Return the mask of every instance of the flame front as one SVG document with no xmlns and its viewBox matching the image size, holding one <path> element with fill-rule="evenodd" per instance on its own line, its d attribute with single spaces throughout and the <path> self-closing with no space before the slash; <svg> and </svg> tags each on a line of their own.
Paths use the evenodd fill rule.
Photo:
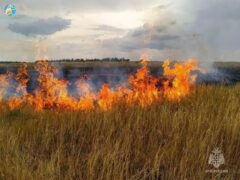
<svg viewBox="0 0 240 180">
<path fill-rule="evenodd" d="M 157 86 L 158 79 L 150 75 L 147 65 L 147 61 L 143 60 L 142 59 L 141 65 L 142 63 L 142 68 L 137 70 L 136 75 L 130 75 L 129 80 L 129 82 L 131 86 L 131 90 L 127 97 L 127 100 L 128 104 L 132 104 L 134 102 L 140 103 L 141 106 L 144 106 L 152 104 L 155 101 L 159 100 L 159 94 Z"/>
<path fill-rule="evenodd" d="M 200 70 L 197 66 L 197 64 L 195 60 L 190 59 L 182 64 L 175 64 L 173 68 L 171 68 L 169 67 L 170 63 L 168 60 L 164 62 L 163 66 L 164 72 L 164 76 L 167 77 L 168 80 L 164 82 L 164 96 L 171 100 L 179 100 L 183 97 L 184 97 L 190 93 L 190 89 L 192 84 L 194 84 L 196 79 L 196 75 L 191 75 L 190 73 L 194 70 Z"/>
<path fill-rule="evenodd" d="M 142 67 L 138 69 L 135 75 L 129 75 L 127 86 L 119 84 L 116 88 L 112 88 L 106 83 L 103 84 L 99 91 L 92 90 L 86 80 L 80 79 L 75 83 L 78 94 L 78 97 L 69 95 L 68 88 L 69 81 L 58 79 L 55 75 L 57 69 L 46 61 L 37 61 L 34 67 L 38 74 L 37 83 L 38 81 L 38 86 L 33 93 L 28 93 L 27 89 L 27 85 L 30 79 L 26 64 L 24 64 L 20 67 L 15 75 L 9 72 L 5 74 L 0 75 L 0 102 L 6 101 L 11 110 L 28 105 L 34 107 L 36 111 L 41 111 L 45 109 L 72 110 L 84 111 L 98 108 L 104 111 L 110 110 L 120 103 L 124 103 L 128 106 L 138 104 L 143 107 L 149 106 L 155 102 L 159 102 L 165 98 L 171 101 L 178 101 L 190 94 L 193 85 L 196 79 L 196 75 L 192 74 L 194 71 L 199 69 L 195 60 L 188 60 L 182 63 L 177 63 L 170 67 L 170 61 L 164 61 L 163 66 L 163 76 L 157 77 L 150 74 L 147 61 L 143 60 L 141 63 Z M 9 89 L 14 89 L 14 93 L 9 95 Z"/>
</svg>

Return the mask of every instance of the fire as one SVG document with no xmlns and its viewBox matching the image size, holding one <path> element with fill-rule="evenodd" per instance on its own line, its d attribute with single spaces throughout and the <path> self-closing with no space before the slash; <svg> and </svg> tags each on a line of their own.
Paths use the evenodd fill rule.
<svg viewBox="0 0 240 180">
<path fill-rule="evenodd" d="M 28 105 L 34 107 L 36 111 L 41 111 L 45 109 L 71 110 L 78 111 L 88 111 L 98 108 L 103 111 L 107 111 L 110 110 L 120 103 L 130 106 L 134 104 L 138 104 L 143 107 L 149 106 L 155 102 L 160 102 L 164 97 L 170 101 L 178 101 L 191 93 L 191 89 L 196 79 L 196 75 L 192 74 L 194 71 L 199 70 L 196 60 L 191 60 L 181 63 L 177 63 L 172 66 L 169 60 L 163 62 L 163 76 L 159 77 L 156 77 L 151 74 L 148 68 L 148 61 L 143 60 L 141 63 L 142 67 L 136 71 L 136 74 L 129 76 L 127 84 L 121 85 L 120 83 L 116 88 L 111 87 L 106 83 L 103 84 L 99 91 L 92 89 L 86 79 L 80 79 L 76 82 L 77 96 L 70 96 L 68 88 L 69 82 L 66 80 L 57 78 L 56 75 L 57 69 L 46 61 L 37 61 L 34 67 L 38 74 L 37 83 L 38 81 L 38 86 L 33 93 L 28 93 L 27 88 L 30 79 L 26 63 L 24 64 L 17 70 L 16 76 L 12 73 L 8 73 L 0 75 L 0 102 L 6 101 L 11 111 L 22 106 Z M 14 89 L 13 93 L 8 93 L 10 88 Z"/>
<path fill-rule="evenodd" d="M 121 98 L 123 97 L 123 93 L 119 90 L 114 91 L 110 89 L 108 84 L 103 84 L 103 85 L 99 93 L 98 100 L 99 101 L 97 101 L 100 108 L 104 111 L 106 111 L 112 109 L 113 106 L 119 102 L 120 102 Z"/>
<path fill-rule="evenodd" d="M 18 80 L 19 84 L 20 85 L 18 85 L 16 90 L 17 92 L 18 93 L 22 95 L 26 95 L 27 93 L 27 84 L 30 79 L 28 73 L 27 66 L 28 65 L 24 63 L 24 64 L 21 65 L 17 72 L 16 79 L 17 82 Z"/>
<path fill-rule="evenodd" d="M 9 72 L 8 72 L 5 74 L 0 75 L 0 102 L 4 100 L 4 98 L 8 96 L 8 94 L 7 93 L 10 87 L 10 82 L 13 76 L 13 73 Z"/>
<path fill-rule="evenodd" d="M 84 80 L 80 79 L 81 80 L 77 81 L 76 85 L 77 85 L 78 94 L 81 98 L 79 100 L 77 104 L 77 109 L 82 110 L 90 110 L 94 109 L 94 101 L 95 97 L 94 93 L 91 92 L 89 84 L 87 84 Z"/>
<path fill-rule="evenodd" d="M 20 106 L 22 103 L 22 99 L 18 97 L 12 97 L 14 98 L 10 98 L 8 102 L 8 107 L 9 105 L 10 110 L 13 110 Z"/>
<path fill-rule="evenodd" d="M 54 74 L 57 70 L 57 69 L 52 66 L 46 61 L 37 61 L 35 65 L 35 69 L 39 72 L 38 81 L 39 85 L 38 89 L 35 90 L 34 95 L 35 96 L 30 96 L 30 97 L 32 103 L 36 108 L 38 110 L 53 108 L 65 109 L 73 107 L 72 106 L 72 99 L 69 95 L 68 97 L 67 85 L 67 81 L 56 78 Z"/>
<path fill-rule="evenodd" d="M 127 99 L 128 104 L 132 104 L 132 102 L 135 102 L 140 103 L 141 106 L 144 106 L 152 104 L 155 101 L 159 100 L 159 92 L 157 86 L 158 79 L 150 75 L 149 71 L 147 66 L 148 62 L 144 60 L 141 61 L 142 67 L 143 68 L 138 69 L 135 76 L 134 75 L 130 75 L 129 80 L 129 82 L 132 88 L 131 87 L 131 92 L 132 93 L 128 94 Z"/>
<path fill-rule="evenodd" d="M 175 64 L 173 68 L 170 68 L 170 63 L 168 60 L 164 62 L 163 66 L 164 72 L 164 77 L 165 75 L 168 79 L 168 80 L 164 82 L 164 96 L 171 100 L 179 100 L 183 97 L 187 96 L 190 92 L 191 85 L 194 84 L 194 83 L 196 79 L 196 75 L 191 75 L 190 73 L 194 70 L 200 70 L 197 66 L 197 64 L 195 60 L 191 59 L 181 64 Z"/>
</svg>

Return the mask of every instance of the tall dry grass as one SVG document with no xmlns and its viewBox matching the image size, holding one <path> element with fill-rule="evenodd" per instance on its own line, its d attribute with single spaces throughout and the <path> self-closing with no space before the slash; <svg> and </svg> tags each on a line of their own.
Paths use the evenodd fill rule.
<svg viewBox="0 0 240 180">
<path fill-rule="evenodd" d="M 66 112 L 46 111 L 38 113 L 33 111 L 30 107 L 12 111 L 3 106 L 0 113 L 0 179 L 108 179 L 216 179 L 220 178 L 227 179 L 240 179 L 240 86 L 203 85 L 197 87 L 193 94 L 178 103 L 163 102 L 155 104 L 148 108 L 143 108 L 136 106 L 127 108 L 120 106 L 109 112 L 94 111 L 90 112 Z M 227 174 L 209 174 L 204 171 L 215 167 L 208 165 L 208 157 L 214 147 L 219 147 L 223 152 L 226 163 L 219 168 L 228 170 Z"/>
</svg>

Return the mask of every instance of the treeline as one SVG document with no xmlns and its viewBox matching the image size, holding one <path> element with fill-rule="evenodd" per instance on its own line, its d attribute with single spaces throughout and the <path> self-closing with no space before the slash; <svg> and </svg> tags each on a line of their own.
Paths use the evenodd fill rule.
<svg viewBox="0 0 240 180">
<path fill-rule="evenodd" d="M 93 62 L 103 61 L 106 62 L 129 62 L 130 60 L 131 59 L 122 58 L 118 58 L 114 57 L 116 58 L 106 58 L 98 59 L 100 58 L 88 59 L 82 59 L 84 58 L 78 59 L 72 59 L 74 58 L 70 59 L 64 59 L 54 60 L 50 60 L 48 61 L 57 62 L 90 62 L 88 61 Z"/>
<path fill-rule="evenodd" d="M 100 58 L 86 59 L 81 58 L 79 59 L 80 58 L 75 59 L 71 58 L 73 59 L 51 59 L 47 61 L 56 62 L 99 62 L 97 61 L 102 62 L 100 61 L 107 62 L 128 62 L 131 60 L 129 59 L 123 58 L 119 58 L 113 57 L 115 58 L 106 58 L 98 59 Z M 33 62 L 31 61 L 0 61 L 0 64 L 8 63 L 12 64 L 16 63 L 29 62 Z"/>
</svg>

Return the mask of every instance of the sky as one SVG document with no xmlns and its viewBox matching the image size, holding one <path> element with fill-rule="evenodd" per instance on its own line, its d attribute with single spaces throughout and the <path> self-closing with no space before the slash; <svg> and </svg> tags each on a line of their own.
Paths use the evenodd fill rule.
<svg viewBox="0 0 240 180">
<path fill-rule="evenodd" d="M 223 61 L 240 61 L 240 37 L 239 33 L 240 25 L 240 0 L 234 0 L 138 0 L 67 0 L 43 0 L 39 1 L 33 0 L 0 0 L 0 7 L 2 10 L 0 16 L 0 61 L 33 61 L 37 59 L 47 58 L 52 59 L 75 58 L 89 58 L 122 57 L 129 58 L 132 60 L 138 60 L 142 55 L 146 55 L 150 60 L 162 60 L 166 59 L 181 60 L 191 58 L 195 58 L 202 62 Z M 8 3 L 16 5 L 17 13 L 14 17 L 7 17 L 3 12 L 3 7 Z"/>
</svg>

